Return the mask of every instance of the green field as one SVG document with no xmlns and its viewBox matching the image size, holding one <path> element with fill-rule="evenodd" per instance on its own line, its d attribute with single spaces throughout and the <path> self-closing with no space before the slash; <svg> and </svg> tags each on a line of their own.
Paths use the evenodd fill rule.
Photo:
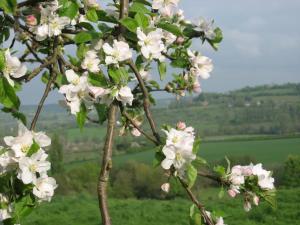
<svg viewBox="0 0 300 225">
<path fill-rule="evenodd" d="M 225 156 L 234 156 L 238 157 L 247 155 L 253 157 L 258 161 L 266 164 L 270 166 L 274 164 L 283 163 L 287 156 L 291 154 L 295 155 L 300 154 L 300 138 L 292 138 L 288 139 L 259 140 L 247 141 L 233 141 L 211 142 L 203 143 L 200 148 L 199 154 L 203 157 L 209 161 L 221 160 Z M 127 154 L 114 157 L 114 164 L 119 165 L 131 160 L 135 160 L 139 162 L 147 163 L 148 164 L 152 163 L 154 153 L 151 151 L 146 151 L 138 153 Z"/>
<path fill-rule="evenodd" d="M 273 225 L 300 224 L 300 189 L 282 190 L 278 190 L 278 209 L 274 210 L 264 203 L 257 208 L 248 213 L 244 212 L 241 200 L 237 199 L 232 200 L 227 197 L 223 199 L 217 198 L 217 189 L 206 189 L 201 196 L 201 200 L 207 205 L 207 209 L 212 210 L 220 210 L 226 213 L 225 223 L 229 225 L 256 225 L 271 224 Z M 112 199 L 110 205 L 113 223 L 115 225 L 189 225 L 188 218 L 189 208 L 191 204 L 189 201 L 182 199 L 163 201 L 158 200 Z M 21 225 L 100 225 L 99 212 L 96 199 L 87 195 L 82 195 L 70 197 L 65 197 L 57 196 L 51 204 L 44 204 L 25 220 Z"/>
</svg>

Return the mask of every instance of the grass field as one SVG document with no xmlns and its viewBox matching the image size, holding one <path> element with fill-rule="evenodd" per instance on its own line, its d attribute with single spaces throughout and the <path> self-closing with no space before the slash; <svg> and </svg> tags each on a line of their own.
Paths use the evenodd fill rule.
<svg viewBox="0 0 300 225">
<path fill-rule="evenodd" d="M 261 203 L 260 207 L 255 208 L 249 213 L 244 212 L 241 200 L 237 199 L 232 200 L 227 197 L 221 199 L 217 198 L 217 189 L 206 189 L 201 196 L 201 200 L 207 205 L 207 209 L 211 209 L 224 211 L 226 214 L 225 222 L 229 225 L 261 225 L 265 224 L 272 225 L 300 224 L 300 189 L 278 190 L 278 209 L 274 210 L 265 203 Z M 141 200 L 129 199 L 125 200 L 113 199 L 109 203 L 111 211 L 113 223 L 115 225 L 188 225 L 188 214 L 191 203 L 183 199 L 170 200 L 166 201 L 152 200 Z M 70 197 L 56 197 L 52 203 L 44 204 L 25 220 L 21 225 L 100 225 L 100 220 L 98 207 L 96 198 L 82 194 L 82 195 Z"/>
<path fill-rule="evenodd" d="M 272 140 L 240 141 L 235 141 L 213 142 L 203 143 L 200 148 L 199 154 L 207 160 L 212 161 L 221 159 L 225 156 L 245 156 L 245 155 L 253 157 L 258 161 L 266 164 L 269 166 L 275 164 L 284 162 L 288 155 L 293 154 L 300 154 L 300 138 L 292 138 L 290 139 L 276 139 Z M 138 153 L 127 154 L 114 157 L 114 164 L 119 165 L 124 163 L 130 160 L 134 160 L 148 164 L 152 163 L 154 153 L 151 151 L 146 151 Z"/>
</svg>

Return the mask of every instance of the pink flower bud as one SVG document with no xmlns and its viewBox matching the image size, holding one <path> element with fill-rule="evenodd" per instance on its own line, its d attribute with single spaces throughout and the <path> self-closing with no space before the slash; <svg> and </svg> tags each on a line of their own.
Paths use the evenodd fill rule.
<svg viewBox="0 0 300 225">
<path fill-rule="evenodd" d="M 133 128 L 131 132 L 132 135 L 136 137 L 139 137 L 141 134 L 139 130 L 135 128 Z"/>
<path fill-rule="evenodd" d="M 33 26 L 37 25 L 37 20 L 35 16 L 33 15 L 29 15 L 27 16 L 26 17 L 26 24 L 29 26 Z"/>
<path fill-rule="evenodd" d="M 235 198 L 237 194 L 237 192 L 235 190 L 231 189 L 227 191 L 229 192 L 228 193 L 230 197 Z"/>
<path fill-rule="evenodd" d="M 201 93 L 202 90 L 200 85 L 199 81 L 196 81 L 193 85 L 193 91 L 196 93 Z"/>
<path fill-rule="evenodd" d="M 184 37 L 181 36 L 177 38 L 176 43 L 179 44 L 183 44 L 185 40 Z"/>
<path fill-rule="evenodd" d="M 250 211 L 252 207 L 251 208 L 251 203 L 248 201 L 247 200 L 244 204 L 244 209 L 247 213 L 248 212 Z"/>
<path fill-rule="evenodd" d="M 256 194 L 253 198 L 253 201 L 254 205 L 258 206 L 260 199 Z"/>
<path fill-rule="evenodd" d="M 170 191 L 170 184 L 168 183 L 164 183 L 164 185 L 163 183 L 161 187 L 162 191 L 163 191 L 167 193 Z"/>
<path fill-rule="evenodd" d="M 179 121 L 176 126 L 178 128 L 176 129 L 183 130 L 186 128 L 186 124 L 184 122 L 180 121 Z"/>
</svg>

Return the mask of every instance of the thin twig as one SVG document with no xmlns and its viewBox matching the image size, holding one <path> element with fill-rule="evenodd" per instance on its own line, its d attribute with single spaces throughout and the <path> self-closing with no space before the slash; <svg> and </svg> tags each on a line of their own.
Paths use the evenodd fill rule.
<svg viewBox="0 0 300 225">
<path fill-rule="evenodd" d="M 144 109 L 146 116 L 151 128 L 152 132 L 158 143 L 160 143 L 161 142 L 159 134 L 156 129 L 156 126 L 151 113 L 150 108 L 150 102 L 149 93 L 146 87 L 141 75 L 138 70 L 136 66 L 133 62 L 134 61 L 130 60 L 129 65 L 132 70 L 134 73 L 138 81 L 142 92 L 144 96 L 144 104 L 143 102 Z"/>
<path fill-rule="evenodd" d="M 178 177 L 178 179 L 186 191 L 189 196 L 191 200 L 197 207 L 201 213 L 205 221 L 208 225 L 214 225 L 213 221 L 212 220 L 208 215 L 203 204 L 199 201 L 193 193 L 188 186 L 182 179 L 183 178 Z"/>
</svg>

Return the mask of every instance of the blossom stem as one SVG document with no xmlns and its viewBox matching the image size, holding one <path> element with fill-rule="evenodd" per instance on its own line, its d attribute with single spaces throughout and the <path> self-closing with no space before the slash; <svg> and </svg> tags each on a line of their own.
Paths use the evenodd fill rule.
<svg viewBox="0 0 300 225">
<path fill-rule="evenodd" d="M 102 224 L 105 225 L 111 225 L 111 219 L 109 214 L 107 196 L 107 187 L 109 179 L 109 173 L 112 167 L 112 152 L 114 133 L 115 126 L 116 120 L 116 116 L 117 108 L 118 106 L 116 101 L 113 101 L 109 108 L 108 119 L 107 127 L 107 131 L 104 148 L 103 149 L 102 164 L 98 182 L 98 194 L 99 206 L 102 217 Z"/>
</svg>

